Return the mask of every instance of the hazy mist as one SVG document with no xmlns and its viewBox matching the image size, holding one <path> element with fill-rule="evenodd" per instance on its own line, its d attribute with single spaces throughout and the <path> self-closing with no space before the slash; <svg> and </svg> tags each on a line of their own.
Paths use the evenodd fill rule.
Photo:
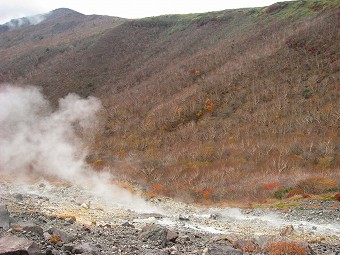
<svg viewBox="0 0 340 255">
<path fill-rule="evenodd" d="M 59 100 L 58 109 L 52 109 L 47 99 L 45 99 L 40 89 L 32 86 L 18 87 L 9 84 L 0 86 L 0 172 L 4 174 L 13 174 L 32 177 L 50 177 L 64 180 L 89 189 L 109 201 L 138 210 L 150 210 L 142 198 L 132 194 L 128 191 L 111 184 L 112 176 L 104 173 L 100 174 L 93 171 L 85 161 L 87 153 L 86 145 L 81 137 L 85 135 L 88 141 L 89 134 L 93 134 L 97 126 L 97 114 L 101 108 L 101 101 L 93 97 L 84 99 L 75 94 L 71 94 Z"/>
</svg>

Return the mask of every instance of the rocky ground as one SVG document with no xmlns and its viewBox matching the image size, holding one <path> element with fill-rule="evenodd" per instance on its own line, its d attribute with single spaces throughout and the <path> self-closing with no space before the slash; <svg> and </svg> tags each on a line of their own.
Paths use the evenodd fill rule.
<svg viewBox="0 0 340 255">
<path fill-rule="evenodd" d="M 166 198 L 153 198 L 133 210 L 93 194 L 83 188 L 62 184 L 54 185 L 44 181 L 28 184 L 18 184 L 0 181 L 0 254 L 143 254 L 147 255 L 168 254 L 203 254 L 207 255 L 236 254 L 335 254 L 340 251 L 340 201 L 330 201 L 304 200 L 296 201 L 290 206 L 278 206 L 271 208 L 246 209 L 201 207 L 182 203 Z M 15 253 L 15 249 L 23 251 Z"/>
</svg>

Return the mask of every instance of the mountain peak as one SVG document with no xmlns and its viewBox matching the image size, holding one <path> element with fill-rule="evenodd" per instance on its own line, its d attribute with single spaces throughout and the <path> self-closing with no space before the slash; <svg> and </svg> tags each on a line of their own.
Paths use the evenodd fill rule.
<svg viewBox="0 0 340 255">
<path fill-rule="evenodd" d="M 71 9 L 65 8 L 59 8 L 57 9 L 56 9 L 50 12 L 49 15 L 58 16 L 56 17 L 65 16 L 83 16 L 85 15 Z"/>
</svg>

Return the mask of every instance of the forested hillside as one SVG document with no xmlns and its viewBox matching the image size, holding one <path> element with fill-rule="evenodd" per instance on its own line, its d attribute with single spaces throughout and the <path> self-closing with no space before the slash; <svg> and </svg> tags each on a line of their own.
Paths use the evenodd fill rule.
<svg viewBox="0 0 340 255">
<path fill-rule="evenodd" d="M 218 202 L 227 200 L 248 201 L 263 201 L 270 196 L 278 198 L 300 194 L 320 193 L 340 189 L 339 101 L 340 2 L 336 0 L 302 0 L 276 3 L 268 7 L 183 15 L 169 15 L 132 20 L 103 16 L 87 16 L 65 9 L 54 10 L 40 24 L 13 29 L 0 28 L 0 82 L 40 85 L 47 97 L 54 103 L 61 97 L 73 92 L 85 97 L 96 96 L 102 100 L 104 109 L 100 115 L 102 124 L 90 149 L 88 161 L 98 172 L 109 168 L 120 181 L 140 188 L 150 195 L 161 194 L 199 202 Z"/>
</svg>

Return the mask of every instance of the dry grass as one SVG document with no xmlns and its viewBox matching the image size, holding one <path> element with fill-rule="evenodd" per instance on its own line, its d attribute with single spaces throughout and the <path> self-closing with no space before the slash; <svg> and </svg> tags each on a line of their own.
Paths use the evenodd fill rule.
<svg viewBox="0 0 340 255">
<path fill-rule="evenodd" d="M 52 234 L 49 239 L 52 244 L 55 244 L 61 241 L 61 240 L 60 236 L 53 234 Z"/>
</svg>

